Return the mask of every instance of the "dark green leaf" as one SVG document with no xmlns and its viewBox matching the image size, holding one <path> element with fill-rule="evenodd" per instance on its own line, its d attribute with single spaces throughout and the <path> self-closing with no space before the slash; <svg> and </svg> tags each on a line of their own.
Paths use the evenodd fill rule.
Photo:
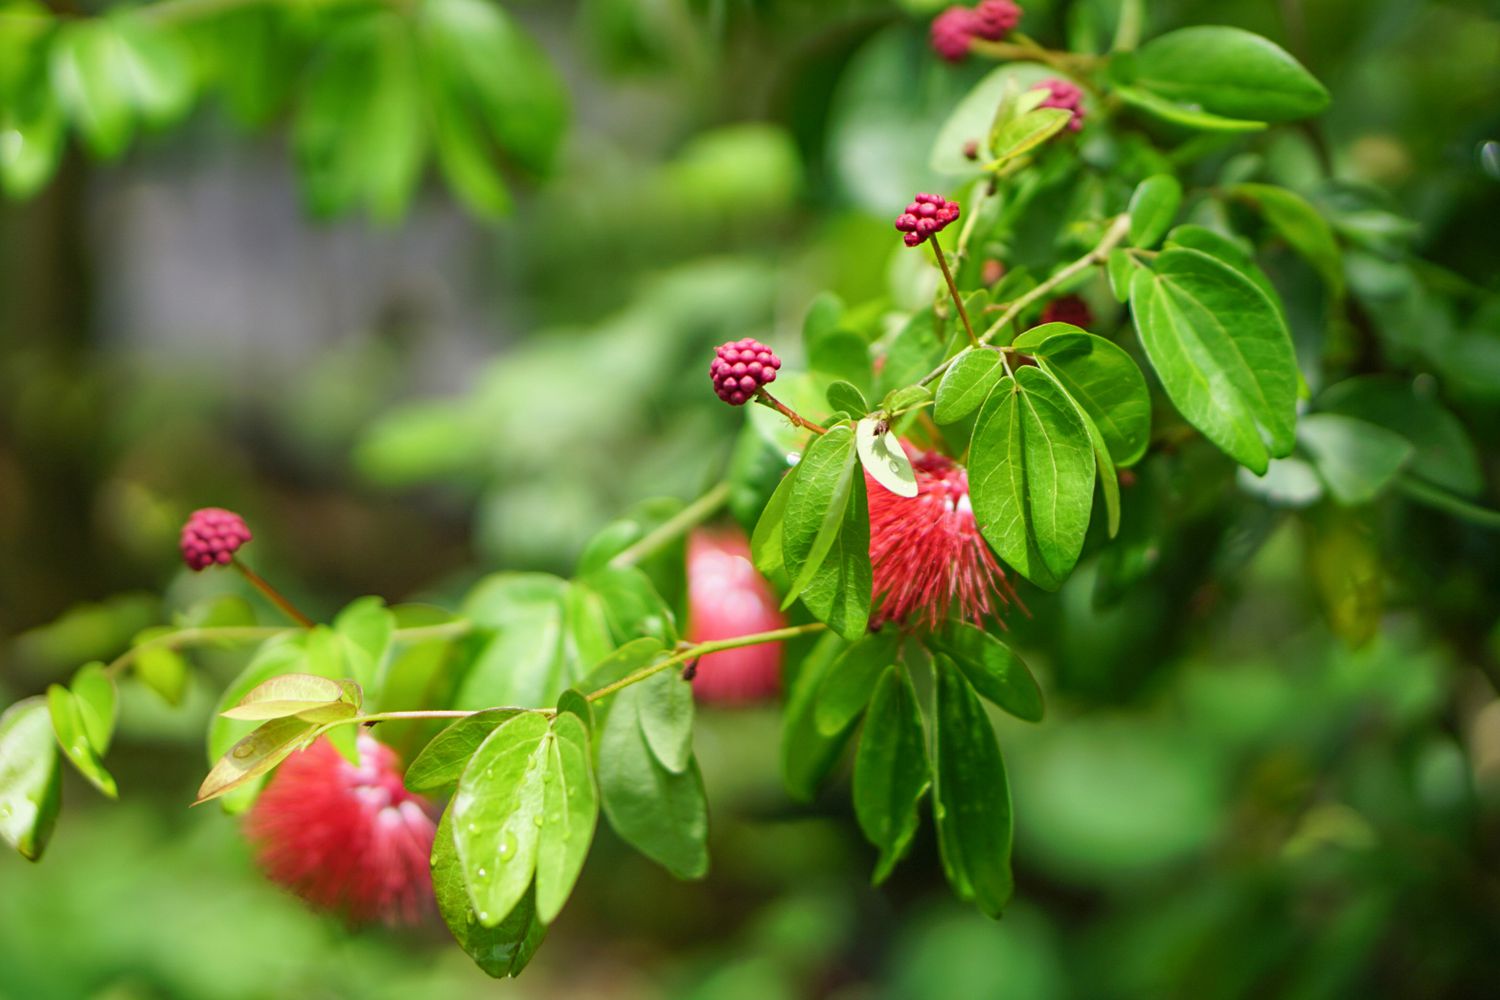
<svg viewBox="0 0 1500 1000">
<path fill-rule="evenodd" d="M 846 507 L 842 526 L 827 557 L 801 596 L 804 605 L 821 621 L 840 634 L 852 640 L 863 636 L 866 632 L 872 599 L 873 573 L 869 553 L 869 526 L 868 499 L 864 480 L 862 476 L 855 478 L 851 500 Z"/>
<path fill-rule="evenodd" d="M 1131 305 L 1144 348 L 1176 408 L 1223 451 L 1258 474 L 1264 474 L 1269 458 L 1287 456 L 1294 445 L 1298 372 L 1290 335 L 1277 308 L 1254 284 L 1230 267 L 1198 251 L 1174 248 L 1163 251 L 1155 261 L 1155 279 L 1133 283 Z"/>
<path fill-rule="evenodd" d="M 694 703 L 691 684 L 683 678 L 679 670 L 667 669 L 658 672 L 635 685 L 634 700 L 638 708 L 642 732 L 653 755 L 660 764 L 675 774 L 684 772 L 691 761 Z"/>
<path fill-rule="evenodd" d="M 797 801 L 809 802 L 835 762 L 849 735 L 849 729 L 828 738 L 819 733 L 815 717 L 817 694 L 847 644 L 840 636 L 829 632 L 821 637 L 806 657 L 789 691 L 780 744 L 780 763 L 784 784 L 790 796 Z"/>
<path fill-rule="evenodd" d="M 931 647 L 951 658 L 978 693 L 1002 709 L 1023 720 L 1035 722 L 1042 720 L 1044 709 L 1041 691 L 1027 667 L 1008 646 L 987 632 L 965 621 L 953 620 L 943 631 L 931 636 Z"/>
<path fill-rule="evenodd" d="M 873 877 L 875 884 L 882 883 L 907 850 L 918 825 L 918 806 L 931 782 L 925 739 L 915 694 L 903 669 L 894 665 L 883 672 L 871 701 L 855 759 L 852 797 L 858 821 L 867 838 L 881 851 Z"/>
<path fill-rule="evenodd" d="M 51 81 L 58 100 L 95 154 L 108 159 L 119 155 L 129 142 L 133 128 L 133 118 L 125 83 L 124 49 L 113 26 L 104 19 L 84 19 L 69 22 L 60 29 L 51 51 Z"/>
<path fill-rule="evenodd" d="M 165 700 L 169 705 L 176 706 L 180 705 L 186 691 L 189 667 L 180 652 L 164 646 L 155 646 L 143 650 L 137 654 L 132 666 L 132 671 L 135 677 Z"/>
<path fill-rule="evenodd" d="M 451 807 L 444 812 L 436 830 L 431 859 L 433 886 L 438 907 L 446 925 L 460 946 L 483 971 L 493 977 L 516 976 L 529 961 L 545 934 L 546 926 L 537 919 L 534 892 L 528 891 L 509 914 L 491 928 L 482 924 L 473 908 L 466 885 L 463 868 L 457 853 Z"/>
<path fill-rule="evenodd" d="M 1072 568 L 1080 554 L 1092 506 L 1095 459 L 1089 433 L 1075 407 L 1057 383 L 1036 367 L 1022 367 L 1015 378 L 1003 379 L 984 405 L 974 428 L 969 461 L 972 504 L 982 534 L 999 555 L 1025 577 L 1043 587 L 1055 588 Z"/>
<path fill-rule="evenodd" d="M 851 727 L 864 711 L 881 676 L 896 660 L 901 638 L 894 629 L 885 629 L 866 636 L 848 647 L 838 658 L 821 682 L 815 697 L 814 721 L 818 735 L 831 739 Z"/>
<path fill-rule="evenodd" d="M 1175 177 L 1169 174 L 1159 174 L 1148 178 L 1140 183 L 1133 194 L 1128 207 L 1130 218 L 1128 240 L 1131 245 L 1144 248 L 1154 247 L 1170 227 L 1182 200 L 1182 186 Z"/>
<path fill-rule="evenodd" d="M 462 681 L 453 705 L 458 708 L 478 709 L 502 705 L 537 707 L 553 704 L 560 693 L 578 679 L 589 664 L 579 664 L 565 635 L 568 583 L 546 574 L 497 573 L 477 584 L 464 604 L 464 614 L 492 635 Z"/>
<path fill-rule="evenodd" d="M 45 699 L 36 696 L 14 704 L 0 714 L 0 837 L 32 862 L 41 859 L 55 826 L 60 804 L 61 771 L 49 708 Z"/>
<path fill-rule="evenodd" d="M 681 878 L 701 878 L 707 871 L 707 805 L 696 760 L 690 758 L 687 769 L 680 773 L 671 772 L 653 755 L 640 723 L 639 684 L 616 693 L 604 716 L 597 744 L 597 771 L 604 812 L 612 827 L 621 838 Z"/>
<path fill-rule="evenodd" d="M 934 418 L 938 424 L 951 424 L 963 419 L 978 409 L 1004 374 L 1001 352 L 989 349 L 969 350 L 958 356 L 948 368 L 939 382 L 935 397 Z"/>
<path fill-rule="evenodd" d="M 1128 82 L 1161 98 L 1216 115 L 1260 121 L 1287 121 L 1309 117 L 1322 111 L 1329 103 L 1328 91 L 1289 54 L 1265 38 L 1237 28 L 1218 26 L 1194 26 L 1173 31 L 1151 40 L 1137 50 Z"/>
<path fill-rule="evenodd" d="M 1342 296 L 1344 287 L 1342 253 L 1328 223 L 1311 204 L 1299 195 L 1284 187 L 1254 183 L 1242 183 L 1229 188 L 1229 194 L 1255 207 L 1296 252 L 1306 259 L 1328 286 L 1334 297 Z"/>
<path fill-rule="evenodd" d="M 1282 311 L 1280 298 L 1269 279 L 1256 263 L 1250 252 L 1237 241 L 1205 227 L 1194 225 L 1184 225 L 1176 228 L 1169 234 L 1167 248 L 1180 247 L 1199 251 L 1236 271 L 1256 285 L 1276 307 L 1278 312 Z"/>
<path fill-rule="evenodd" d="M 548 719 L 538 713 L 523 712 L 504 722 L 488 736 L 466 766 L 451 804 L 455 842 L 471 900 L 481 925 L 497 926 L 527 893 L 535 868 L 543 807 L 544 776 L 550 740 Z"/>
<path fill-rule="evenodd" d="M 783 608 L 789 607 L 811 581 L 829 554 L 840 531 L 856 476 L 857 463 L 853 430 L 846 425 L 833 428 L 814 440 L 800 463 L 797 476 L 787 500 L 783 524 L 783 555 L 792 583 L 783 600 Z"/>
<path fill-rule="evenodd" d="M 992 161 L 990 166 L 998 166 L 1031 151 L 1066 128 L 1072 119 L 1072 111 L 1058 108 L 1036 108 L 1022 114 L 1003 125 L 991 138 Z"/>
<path fill-rule="evenodd" d="M 1010 862 L 1013 836 L 1013 820 L 1009 790 L 1003 760 L 990 722 L 972 688 L 952 662 L 942 655 L 936 657 L 935 731 L 936 765 L 933 803 L 942 859 L 951 884 L 961 897 L 974 901 L 988 916 L 999 917 L 1013 890 Z"/>
<path fill-rule="evenodd" d="M 1209 113 L 1194 106 L 1178 103 L 1143 88 L 1121 84 L 1113 88 L 1113 93 L 1125 103 L 1162 121 L 1194 130 L 1209 132 L 1247 132 L 1266 129 L 1266 122 L 1226 117 Z"/>
<path fill-rule="evenodd" d="M 768 501 L 757 521 L 751 540 L 752 561 L 758 570 L 769 578 L 785 572 L 783 537 L 783 526 L 787 507 L 800 466 L 796 466 L 786 473 Z"/>
<path fill-rule="evenodd" d="M 437 790 L 455 782 L 459 779 L 470 759 L 480 746 L 497 727 L 520 713 L 515 708 L 496 708 L 475 713 L 458 720 L 437 734 L 412 761 L 407 769 L 404 780 L 407 788 L 421 792 Z"/>
<path fill-rule="evenodd" d="M 1400 434 L 1413 444 L 1415 451 L 1408 466 L 1410 474 L 1457 494 L 1473 498 L 1483 487 L 1484 481 L 1476 451 L 1462 423 L 1436 399 L 1415 390 L 1412 384 L 1385 376 L 1364 376 L 1340 382 L 1324 390 L 1318 398 L 1319 409 L 1364 420 Z"/>
<path fill-rule="evenodd" d="M 645 573 L 635 566 L 613 567 L 606 566 L 581 578 L 574 586 L 585 586 L 599 598 L 614 641 L 622 643 L 643 636 L 655 637 L 669 646 L 677 641 L 677 628 L 673 613 Z"/>
<path fill-rule="evenodd" d="M 1370 502 L 1388 487 L 1412 456 L 1414 449 L 1411 443 L 1397 433 L 1365 421 L 1336 414 L 1319 413 L 1304 417 L 1298 424 L 1298 437 L 1303 447 L 1313 458 L 1318 472 L 1335 499 L 1345 505 L 1357 505 Z"/>
<path fill-rule="evenodd" d="M 869 405 L 860 389 L 850 382 L 841 379 L 833 382 L 827 390 L 828 403 L 833 410 L 846 412 L 855 417 L 861 417 L 869 412 Z"/>
<path fill-rule="evenodd" d="M 1036 357 L 1040 366 L 1056 380 L 1095 425 L 1107 446 L 1109 457 L 1119 466 L 1130 466 L 1144 456 L 1150 437 L 1151 412 L 1150 395 L 1143 375 L 1131 356 L 1111 341 L 1063 324 L 1048 324 L 1025 332 L 1013 346 Z"/>
<path fill-rule="evenodd" d="M 592 841 L 599 808 L 587 730 L 577 716 L 563 712 L 554 718 L 544 766 L 542 822 L 536 862 L 535 898 L 538 920 L 550 924 L 565 903 L 581 871 Z"/>
</svg>

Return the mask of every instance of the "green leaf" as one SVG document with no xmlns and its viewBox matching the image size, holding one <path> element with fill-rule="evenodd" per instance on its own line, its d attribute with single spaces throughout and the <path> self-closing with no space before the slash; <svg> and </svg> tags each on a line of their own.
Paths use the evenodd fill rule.
<svg viewBox="0 0 1500 1000">
<path fill-rule="evenodd" d="M 27 81 L 21 92 L 0 103 L 0 162 L 0 182 L 6 194 L 15 198 L 25 198 L 35 193 L 53 176 L 61 157 L 65 137 L 64 118 L 48 81 L 44 78 Z"/>
<path fill-rule="evenodd" d="M 143 650 L 136 655 L 131 668 L 133 675 L 173 707 L 181 705 L 187 687 L 189 668 L 181 653 L 165 646 L 155 646 Z"/>
<path fill-rule="evenodd" d="M 519 714 L 520 710 L 513 708 L 496 708 L 475 713 L 461 718 L 438 733 L 411 762 L 406 771 L 404 782 L 407 788 L 419 792 L 434 791 L 457 781 L 472 756 L 494 730 L 507 721 Z"/>
<path fill-rule="evenodd" d="M 395 622 L 393 613 L 379 596 L 368 596 L 357 599 L 340 611 L 333 621 L 333 629 L 344 641 L 347 672 L 371 694 L 372 701 L 376 700 L 388 659 Z"/>
<path fill-rule="evenodd" d="M 615 696 L 605 715 L 597 743 L 597 772 L 604 813 L 621 838 L 680 878 L 701 878 L 707 871 L 707 805 L 696 760 L 690 758 L 687 769 L 678 774 L 668 770 L 653 754 L 640 724 L 640 684 L 624 688 Z"/>
<path fill-rule="evenodd" d="M 767 577 L 774 577 L 785 571 L 783 529 L 787 506 L 801 465 L 794 467 L 785 474 L 762 511 L 751 537 L 752 560 L 756 568 Z"/>
<path fill-rule="evenodd" d="M 822 680 L 815 696 L 814 721 L 818 735 L 831 739 L 851 727 L 864 711 L 880 677 L 896 661 L 901 639 L 892 628 L 865 636 L 845 649 Z"/>
<path fill-rule="evenodd" d="M 1397 484 L 1406 497 L 1433 508 L 1451 514 L 1476 525 L 1492 530 L 1500 530 L 1500 511 L 1482 507 L 1464 500 L 1413 476 L 1401 476 Z"/>
<path fill-rule="evenodd" d="M 1235 133 L 1259 131 L 1267 127 L 1265 122 L 1226 117 L 1206 112 L 1195 106 L 1180 104 L 1141 88 L 1120 84 L 1113 88 L 1113 94 L 1125 103 L 1159 120 L 1183 127 L 1200 131 Z"/>
<path fill-rule="evenodd" d="M 54 829 L 60 806 L 61 771 L 49 708 L 46 699 L 34 697 L 17 702 L 0 714 L 0 836 L 28 860 L 36 861 L 41 858 Z"/>
<path fill-rule="evenodd" d="M 1451 492 L 1470 497 L 1476 496 L 1483 488 L 1484 480 L 1476 450 L 1463 425 L 1454 414 L 1430 395 L 1416 391 L 1412 383 L 1388 376 L 1362 376 L 1333 384 L 1320 394 L 1317 401 L 1320 410 L 1359 419 L 1393 431 L 1410 441 L 1415 449 L 1407 469 L 1410 474 Z"/>
<path fill-rule="evenodd" d="M 162 25 L 148 21 L 128 11 L 111 12 L 109 20 L 116 33 L 120 74 L 119 85 L 128 95 L 132 104 L 146 123 L 162 124 L 177 119 L 190 107 L 194 94 L 192 53 L 178 36 Z"/>
<path fill-rule="evenodd" d="M 536 864 L 535 896 L 538 919 L 543 923 L 551 923 L 568 898 L 586 860 L 595 830 L 599 808 L 587 730 L 577 716 L 565 713 L 554 718 L 545 762 L 542 819 Z"/>
<path fill-rule="evenodd" d="M 1107 446 L 1109 457 L 1118 465 L 1129 466 L 1143 458 L 1150 439 L 1151 407 L 1149 392 L 1144 376 L 1130 355 L 1114 343 L 1066 324 L 1047 324 L 1022 333 L 1013 346 L 1034 356 L 1044 371 L 1051 375 L 1094 423 Z"/>
<path fill-rule="evenodd" d="M 543 806 L 544 772 L 550 744 L 548 719 L 538 713 L 522 712 L 501 724 L 487 737 L 465 767 L 452 802 L 454 839 L 473 907 L 481 924 L 493 927 L 500 923 L 524 897 L 535 869 Z"/>
<path fill-rule="evenodd" d="M 973 900 L 985 914 L 998 918 L 1014 890 L 1010 864 L 1013 836 L 1013 817 L 1005 767 L 989 719 L 970 685 L 950 660 L 940 655 L 934 658 L 937 678 L 935 698 L 935 732 L 936 764 L 933 802 L 941 856 L 950 882 L 962 898 Z"/>
<path fill-rule="evenodd" d="M 588 665 L 575 660 L 565 639 L 567 582 L 546 574 L 504 573 L 485 578 L 471 591 L 463 606 L 463 614 L 491 636 L 459 685 L 453 706 L 457 708 L 478 709 L 502 705 L 540 707 L 552 704 L 560 693 L 580 678 Z"/>
<path fill-rule="evenodd" d="M 849 735 L 849 729 L 833 736 L 822 736 L 816 724 L 817 694 L 848 643 L 837 634 L 827 633 L 821 637 L 804 659 L 801 668 L 791 683 L 781 732 L 780 765 L 784 784 L 790 796 L 800 802 L 810 802 L 835 762 Z"/>
<path fill-rule="evenodd" d="M 1109 253 L 1106 263 L 1107 277 L 1112 293 L 1119 302 L 1124 303 L 1128 301 L 1130 285 L 1136 265 L 1132 261 L 1130 254 L 1123 248 L 1116 247 Z"/>
<path fill-rule="evenodd" d="M 862 417 L 869 412 L 869 405 L 860 389 L 850 382 L 840 379 L 833 382 L 827 390 L 827 400 L 833 410 L 846 412 L 855 417 Z"/>
<path fill-rule="evenodd" d="M 583 724 L 586 730 L 592 731 L 595 723 L 594 714 L 592 704 L 582 692 L 575 688 L 570 688 L 559 697 L 557 708 L 558 713 L 567 713 L 575 715 Z"/>
<path fill-rule="evenodd" d="M 1385 579 L 1374 534 L 1367 523 L 1345 511 L 1313 512 L 1305 550 L 1309 576 L 1331 629 L 1352 648 L 1364 646 L 1378 634 L 1384 607 Z"/>
<path fill-rule="evenodd" d="M 1144 347 L 1170 399 L 1185 418 L 1226 453 L 1255 472 L 1263 475 L 1271 457 L 1285 457 L 1294 447 L 1298 372 L 1290 335 L 1276 306 L 1249 280 L 1230 267 L 1198 251 L 1174 248 L 1163 251 L 1156 260 L 1154 280 L 1133 283 L 1131 306 Z"/>
<path fill-rule="evenodd" d="M 1280 299 L 1269 279 L 1257 264 L 1249 251 L 1236 240 L 1204 227 L 1195 225 L 1184 225 L 1176 228 L 1169 234 L 1167 248 L 1186 248 L 1201 252 L 1236 271 L 1256 285 L 1276 307 L 1279 312 L 1283 312 Z"/>
<path fill-rule="evenodd" d="M 436 830 L 431 857 L 432 880 L 436 899 L 442 918 L 458 944 L 485 973 L 495 978 L 518 975 L 529 961 L 545 935 L 546 927 L 537 917 L 534 892 L 528 891 L 509 914 L 493 926 L 488 927 L 479 922 L 467 889 L 463 868 L 457 853 L 450 805 L 443 814 Z"/>
<path fill-rule="evenodd" d="M 607 566 L 582 577 L 574 586 L 583 586 L 598 597 L 613 640 L 621 643 L 643 636 L 655 637 L 666 645 L 676 644 L 678 636 L 676 621 L 671 609 L 644 572 L 635 566 L 612 567 Z"/>
<path fill-rule="evenodd" d="M 1074 115 L 1070 110 L 1057 108 L 1036 108 L 1018 116 L 1001 127 L 991 138 L 992 161 L 988 166 L 992 169 L 1031 151 L 1066 128 Z"/>
<path fill-rule="evenodd" d="M 935 396 L 934 419 L 939 425 L 947 425 L 960 421 L 978 409 L 1004 375 L 1002 355 L 996 350 L 982 348 L 968 351 L 956 357 L 939 382 Z"/>
<path fill-rule="evenodd" d="M 904 671 L 898 666 L 888 667 L 880 677 L 870 704 L 854 763 L 852 796 L 857 820 L 866 837 L 881 851 L 872 880 L 877 884 L 885 880 L 908 849 L 918 826 L 918 807 L 931 782 L 925 739 L 915 693 Z"/>
<path fill-rule="evenodd" d="M 51 50 L 51 82 L 60 104 L 77 127 L 94 154 L 108 160 L 118 156 L 128 144 L 133 130 L 133 121 L 128 92 L 123 84 L 126 73 L 123 47 L 113 26 L 104 19 L 86 19 L 69 22 L 60 28 Z"/>
<path fill-rule="evenodd" d="M 1219 116 L 1275 122 L 1307 118 L 1324 110 L 1330 101 L 1328 91 L 1289 54 L 1265 38 L 1240 29 L 1221 26 L 1193 26 L 1173 31 L 1151 40 L 1137 50 L 1127 82 L 1165 99 Z"/>
<path fill-rule="evenodd" d="M 888 416 L 894 416 L 923 406 L 932 401 L 932 391 L 923 385 L 909 385 L 890 390 L 880 403 L 880 410 Z"/>
<path fill-rule="evenodd" d="M 1170 227 L 1182 202 L 1182 186 L 1176 178 L 1169 174 L 1157 174 L 1141 182 L 1133 193 L 1128 208 L 1130 218 L 1128 241 L 1133 246 L 1145 248 L 1154 247 Z"/>
<path fill-rule="evenodd" d="M 1021 368 L 1014 379 L 1004 378 L 986 402 L 976 422 L 970 449 L 969 471 L 974 512 L 984 538 L 1007 563 L 1037 585 L 1054 589 L 1072 568 L 1080 554 L 1092 506 L 1095 460 L 1089 433 L 1075 407 L 1057 383 L 1040 370 L 1029 366 Z"/>
<path fill-rule="evenodd" d="M 568 118 L 565 87 L 538 44 L 521 32 L 506 9 L 483 0 L 426 0 L 419 9 L 419 31 L 426 50 L 423 62 L 443 80 L 449 101 L 466 108 L 483 124 L 514 162 L 535 173 L 547 173 L 553 164 Z"/>
<path fill-rule="evenodd" d="M 116 683 L 106 672 L 103 664 L 96 662 L 85 665 L 75 675 L 70 686 L 78 706 L 88 742 L 101 757 L 107 753 L 111 744 L 118 715 Z"/>
<path fill-rule="evenodd" d="M 872 599 L 873 573 L 869 553 L 869 519 L 866 486 L 862 476 L 854 479 L 852 500 L 846 505 L 843 522 L 828 556 L 801 595 L 803 604 L 832 630 L 852 640 L 862 637 L 867 629 Z"/>
<path fill-rule="evenodd" d="M 915 474 L 910 461 L 896 436 L 885 421 L 866 416 L 857 423 L 855 434 L 857 454 L 864 469 L 882 487 L 899 496 L 909 498 L 916 497 L 918 490 Z"/>
<path fill-rule="evenodd" d="M 857 468 L 854 434 L 852 429 L 846 425 L 833 428 L 814 440 L 802 460 L 786 505 L 783 523 L 783 555 L 792 583 L 783 600 L 783 609 L 789 607 L 812 580 L 832 548 L 845 516 Z"/>
<path fill-rule="evenodd" d="M 675 775 L 684 772 L 691 761 L 694 703 L 691 684 L 683 678 L 679 670 L 669 669 L 660 671 L 635 685 L 637 691 L 634 696 L 638 707 L 641 728 L 653 757 Z"/>
<path fill-rule="evenodd" d="M 310 744 L 318 728 L 317 724 L 292 716 L 267 721 L 237 742 L 216 762 L 200 786 L 195 804 L 199 804 L 222 796 L 244 786 L 268 772 L 293 752 Z"/>
<path fill-rule="evenodd" d="M 1283 239 L 1317 271 L 1335 297 L 1342 296 L 1344 289 L 1342 252 L 1327 221 L 1306 199 L 1285 187 L 1254 183 L 1241 183 L 1228 188 L 1229 195 L 1254 207 L 1263 215 L 1267 223 L 1281 235 Z"/>
<path fill-rule="evenodd" d="M 1368 503 L 1387 489 L 1415 452 L 1412 444 L 1395 432 L 1365 421 L 1336 414 L 1318 413 L 1304 417 L 1298 424 L 1298 438 L 1303 448 L 1312 456 L 1316 468 L 1335 500 L 1347 506 Z"/>
<path fill-rule="evenodd" d="M 104 766 L 97 748 L 90 743 L 89 726 L 76 696 L 68 688 L 54 683 L 47 690 L 47 703 L 56 739 L 65 756 L 86 779 L 109 798 L 117 798 L 117 787 L 113 778 Z"/>
<path fill-rule="evenodd" d="M 249 691 L 237 704 L 219 713 L 226 718 L 259 721 L 297 715 L 309 721 L 327 722 L 357 714 L 360 701 L 359 687 L 352 682 L 341 683 L 327 678 L 308 674 L 287 674 L 270 678 Z"/>
<path fill-rule="evenodd" d="M 1044 708 L 1040 688 L 1023 661 L 1004 643 L 992 635 L 966 621 L 953 620 L 940 632 L 930 638 L 931 648 L 951 658 L 978 693 L 1008 713 L 1026 721 L 1037 722 L 1043 718 Z"/>
</svg>

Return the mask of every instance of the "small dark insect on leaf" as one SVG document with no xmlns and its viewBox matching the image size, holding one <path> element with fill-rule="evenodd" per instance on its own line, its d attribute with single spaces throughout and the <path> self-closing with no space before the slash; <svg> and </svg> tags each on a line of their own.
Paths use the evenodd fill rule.
<svg viewBox="0 0 1500 1000">
<path fill-rule="evenodd" d="M 695 678 L 697 671 L 699 662 L 699 658 L 695 658 L 688 662 L 681 672 L 682 679 L 686 681 L 691 681 Z"/>
</svg>

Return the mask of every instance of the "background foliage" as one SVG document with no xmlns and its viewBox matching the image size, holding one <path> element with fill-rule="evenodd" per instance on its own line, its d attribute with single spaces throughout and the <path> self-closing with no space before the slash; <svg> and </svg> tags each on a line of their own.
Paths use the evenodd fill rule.
<svg viewBox="0 0 1500 1000">
<path fill-rule="evenodd" d="M 1500 218 L 1500 24 L 1480 2 L 1183 2 L 1150 3 L 1144 38 L 1187 24 L 1234 24 L 1275 38 L 1327 85 L 1334 102 L 1316 121 L 1185 153 L 1206 222 L 1250 235 L 1282 301 L 1319 418 L 1300 421 L 1298 456 L 1263 480 L 1238 472 L 1203 442 L 1186 441 L 1138 467 L 1115 545 L 1092 547 L 1058 595 L 1025 591 L 1033 616 L 1011 626 L 1049 695 L 1045 724 L 998 721 L 1017 805 L 1017 900 L 996 924 L 948 900 L 930 827 L 880 891 L 842 778 L 806 807 L 787 800 L 772 756 L 777 712 L 699 713 L 696 745 L 712 816 L 708 883 L 680 884 L 602 830 L 577 892 L 525 979 L 493 988 L 437 930 L 415 939 L 351 934 L 311 917 L 262 884 L 222 815 L 181 809 L 201 776 L 203 726 L 242 655 L 212 650 L 174 712 L 130 687 L 110 765 L 127 801 L 107 804 L 77 781 L 46 866 L 0 857 L 0 995 L 511 992 L 689 996 L 1338 996 L 1373 986 L 1397 995 L 1476 995 L 1495 976 L 1500 538 L 1467 504 L 1495 508 L 1500 406 L 1500 252 L 1490 234 Z M 712 344 L 750 334 L 794 352 L 815 292 L 911 311 L 932 299 L 888 221 L 915 189 L 946 187 L 927 159 L 953 107 L 991 67 L 940 65 L 924 43 L 932 4 L 745 2 L 294 4 L 170 0 L 133 9 L 8 2 L 0 14 L 0 547 L 0 703 L 35 692 L 229 584 L 180 572 L 172 544 L 184 513 L 207 502 L 236 507 L 256 525 L 255 561 L 324 618 L 360 593 L 449 603 L 493 569 L 569 571 L 593 533 L 643 497 L 694 495 L 729 467 L 741 421 L 708 393 L 701 373 Z M 1114 0 L 1027 4 L 1026 32 L 1057 48 L 1102 49 L 1117 27 Z M 1063 226 L 1089 192 L 1040 184 L 1054 220 L 1002 248 L 1007 267 L 1041 267 L 1088 248 Z M 1402 488 L 1371 481 L 1338 416 L 1389 427 L 1411 442 Z M 1157 152 L 1145 144 L 1081 152 L 1106 186 L 1158 173 Z M 1107 288 L 1089 287 L 1091 305 L 1114 317 Z"/>
</svg>

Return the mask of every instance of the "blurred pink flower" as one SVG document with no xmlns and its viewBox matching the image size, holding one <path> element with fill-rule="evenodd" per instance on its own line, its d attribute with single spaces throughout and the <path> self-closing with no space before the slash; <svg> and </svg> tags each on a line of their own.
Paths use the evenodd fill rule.
<svg viewBox="0 0 1500 1000">
<path fill-rule="evenodd" d="M 698 529 L 689 538 L 687 568 L 689 595 L 687 638 L 694 643 L 742 636 L 785 627 L 785 620 L 770 585 L 753 567 L 748 540 L 739 529 Z M 779 691 L 782 644 L 777 642 L 720 651 L 699 659 L 693 681 L 695 695 L 704 702 L 745 703 L 773 698 Z"/>
<path fill-rule="evenodd" d="M 339 914 L 357 923 L 380 921 L 390 925 L 416 923 L 431 909 L 433 897 L 429 860 L 435 833 L 431 802 L 404 789 L 398 755 L 365 732 L 358 737 L 359 766 L 350 765 L 325 737 L 285 760 L 265 788 L 247 818 L 246 830 L 265 874 L 319 909 Z"/>
</svg>

